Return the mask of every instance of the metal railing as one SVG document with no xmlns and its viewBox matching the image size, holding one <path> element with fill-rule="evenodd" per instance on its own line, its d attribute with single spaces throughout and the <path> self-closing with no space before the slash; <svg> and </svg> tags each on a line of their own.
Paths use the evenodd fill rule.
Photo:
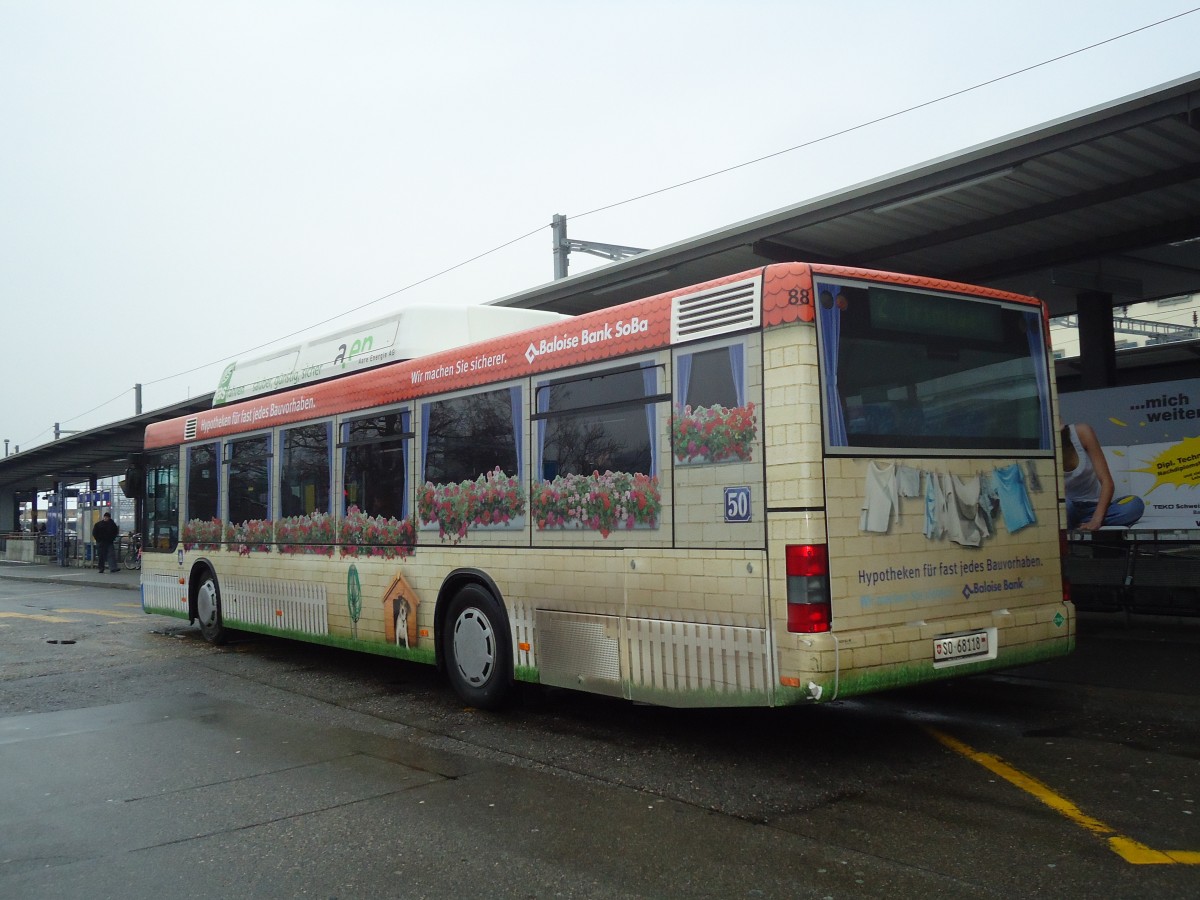
<svg viewBox="0 0 1200 900">
<path fill-rule="evenodd" d="M 1073 599 L 1081 610 L 1187 616 L 1200 616 L 1200 541 L 1133 530 L 1100 531 L 1090 536 L 1072 535 L 1063 563 L 1064 573 L 1070 582 Z"/>
</svg>

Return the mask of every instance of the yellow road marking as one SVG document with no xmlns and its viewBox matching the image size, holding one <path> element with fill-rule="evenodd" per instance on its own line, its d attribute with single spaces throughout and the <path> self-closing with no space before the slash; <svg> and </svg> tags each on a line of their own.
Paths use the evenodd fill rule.
<svg viewBox="0 0 1200 900">
<path fill-rule="evenodd" d="M 56 612 L 62 614 L 99 616 L 109 619 L 125 619 L 142 618 L 143 615 L 114 610 L 62 609 Z M 34 614 L 14 612 L 0 611 L 0 619 L 7 618 L 29 620 L 50 623 L 69 623 L 75 621 L 62 615 L 48 614 Z"/>
<path fill-rule="evenodd" d="M 6 612 L 0 611 L 0 618 L 13 618 L 45 622 L 50 623 L 68 623 L 73 620 L 58 616 L 39 614 L 32 614 L 13 612 Z"/>
<path fill-rule="evenodd" d="M 1200 864 L 1200 852 L 1186 851 L 1158 851 L 1118 833 L 1108 825 L 1086 814 L 1071 801 L 1055 792 L 1049 787 L 1005 762 L 995 755 L 979 751 L 949 735 L 931 727 L 925 727 L 925 731 L 946 747 L 975 762 L 1029 794 L 1081 827 L 1106 840 L 1111 850 L 1131 864 Z"/>
</svg>

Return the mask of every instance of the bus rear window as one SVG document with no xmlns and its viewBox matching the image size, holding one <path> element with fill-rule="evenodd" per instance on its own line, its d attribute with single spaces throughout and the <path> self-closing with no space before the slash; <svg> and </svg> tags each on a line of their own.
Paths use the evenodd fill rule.
<svg viewBox="0 0 1200 900">
<path fill-rule="evenodd" d="M 831 452 L 854 452 L 866 449 L 910 454 L 1048 452 L 1051 447 L 1048 374 L 1042 317 L 1038 309 L 989 300 L 819 280 L 817 286 L 826 442 Z"/>
</svg>

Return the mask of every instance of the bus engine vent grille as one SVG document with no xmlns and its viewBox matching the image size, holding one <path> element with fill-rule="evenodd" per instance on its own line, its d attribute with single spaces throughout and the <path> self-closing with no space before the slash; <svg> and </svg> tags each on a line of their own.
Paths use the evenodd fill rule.
<svg viewBox="0 0 1200 900">
<path fill-rule="evenodd" d="M 537 637 L 539 642 L 538 663 L 540 682 L 547 685 L 580 689 L 613 696 L 622 696 L 619 648 L 619 619 L 614 616 L 580 614 L 536 609 L 535 615 Z"/>
<path fill-rule="evenodd" d="M 671 336 L 673 342 L 706 338 L 758 326 L 761 318 L 761 279 L 756 277 L 704 291 L 674 298 L 672 307 Z"/>
<path fill-rule="evenodd" d="M 185 420 L 184 433 L 184 440 L 189 441 L 193 440 L 197 437 L 198 431 L 198 419 L 195 417 L 191 417 Z"/>
</svg>

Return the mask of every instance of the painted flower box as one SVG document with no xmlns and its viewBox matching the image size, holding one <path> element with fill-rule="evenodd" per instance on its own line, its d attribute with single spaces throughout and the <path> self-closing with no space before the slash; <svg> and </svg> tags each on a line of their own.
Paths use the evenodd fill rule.
<svg viewBox="0 0 1200 900">
<path fill-rule="evenodd" d="M 221 549 L 224 527 L 221 519 L 213 518 L 208 520 L 196 519 L 189 520 L 183 527 L 182 542 L 185 550 L 215 551 Z"/>
<path fill-rule="evenodd" d="M 520 524 L 526 508 L 526 497 L 524 489 L 517 476 L 508 476 L 498 468 L 472 481 L 466 480 L 456 484 L 435 484 L 428 482 L 418 491 L 417 509 L 419 521 L 426 526 L 437 525 L 440 539 L 456 543 L 466 536 L 469 529 L 477 527 L 503 527 Z"/>
<path fill-rule="evenodd" d="M 275 538 L 279 552 L 287 554 L 315 554 L 333 556 L 335 539 L 333 517 L 328 513 L 316 511 L 313 514 L 280 518 L 275 524 Z"/>
<path fill-rule="evenodd" d="M 754 442 L 757 438 L 757 421 L 754 403 L 741 407 L 728 408 L 718 405 L 710 407 L 685 407 L 676 410 L 672 425 L 673 447 L 676 461 L 682 465 L 696 465 L 735 461 L 751 461 Z"/>
<path fill-rule="evenodd" d="M 618 529 L 631 530 L 638 527 L 656 528 L 661 514 L 661 496 L 657 476 L 607 471 L 588 475 L 576 474 L 559 476 L 534 488 L 529 508 L 539 530 L 562 528 L 582 528 L 598 531 L 605 538 Z"/>
<path fill-rule="evenodd" d="M 240 524 L 224 523 L 224 541 L 228 549 L 236 549 L 240 555 L 247 555 L 252 552 L 258 552 L 267 553 L 271 552 L 273 540 L 273 523 L 269 520 L 249 520 Z"/>
<path fill-rule="evenodd" d="M 390 517 L 366 515 L 358 506 L 350 506 L 339 525 L 338 538 L 342 557 L 377 557 L 387 559 L 406 558 L 412 555 L 417 541 L 417 524 L 412 518 L 400 519 Z"/>
</svg>

